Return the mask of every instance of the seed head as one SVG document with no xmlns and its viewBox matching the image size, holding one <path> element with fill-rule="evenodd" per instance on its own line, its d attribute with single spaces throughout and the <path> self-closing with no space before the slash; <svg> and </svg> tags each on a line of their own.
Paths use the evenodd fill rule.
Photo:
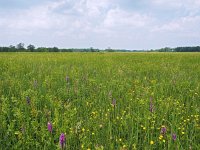
<svg viewBox="0 0 200 150">
<path fill-rule="evenodd" d="M 66 81 L 68 84 L 70 80 L 69 76 L 66 76 Z"/>
<path fill-rule="evenodd" d="M 116 105 L 116 99 L 113 99 L 112 102 L 112 106 L 115 107 Z"/>
<path fill-rule="evenodd" d="M 110 98 L 112 98 L 112 91 L 109 91 L 108 96 Z"/>
<path fill-rule="evenodd" d="M 34 87 L 36 88 L 38 84 L 36 79 L 35 81 L 34 79 Z"/>
<path fill-rule="evenodd" d="M 153 100 L 152 102 L 153 98 L 151 96 L 150 99 L 150 112 L 153 113 Z"/>
<path fill-rule="evenodd" d="M 28 95 L 26 98 L 27 104 L 30 104 L 30 97 Z"/>
</svg>

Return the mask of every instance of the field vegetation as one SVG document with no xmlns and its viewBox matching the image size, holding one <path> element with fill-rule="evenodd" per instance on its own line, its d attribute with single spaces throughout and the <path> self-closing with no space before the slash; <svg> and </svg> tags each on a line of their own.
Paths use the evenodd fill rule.
<svg viewBox="0 0 200 150">
<path fill-rule="evenodd" d="M 132 150 L 136 149 L 143 150 L 159 149 L 160 150 L 175 149 L 196 150 L 200 149 L 200 54 L 195 53 L 112 53 L 98 52 L 100 53 L 0 53 L 0 149 L 4 150 L 9 149 L 57 149 L 78 150 L 82 149 L 87 150 Z"/>
</svg>

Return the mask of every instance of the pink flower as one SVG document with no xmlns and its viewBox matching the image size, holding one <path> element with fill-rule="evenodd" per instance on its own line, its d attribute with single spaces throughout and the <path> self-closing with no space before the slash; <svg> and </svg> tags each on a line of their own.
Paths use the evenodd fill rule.
<svg viewBox="0 0 200 150">
<path fill-rule="evenodd" d="M 167 131 L 167 129 L 164 125 L 161 129 L 161 134 L 165 135 Z"/>
<path fill-rule="evenodd" d="M 61 133 L 59 140 L 61 147 L 61 149 L 63 149 L 65 144 L 65 137 L 64 133 Z"/>
<path fill-rule="evenodd" d="M 52 124 L 49 122 L 48 121 L 47 128 L 48 126 L 48 130 L 51 134 L 52 132 Z"/>
<path fill-rule="evenodd" d="M 175 133 L 173 133 L 172 136 L 173 141 L 175 141 L 177 137 Z"/>
</svg>

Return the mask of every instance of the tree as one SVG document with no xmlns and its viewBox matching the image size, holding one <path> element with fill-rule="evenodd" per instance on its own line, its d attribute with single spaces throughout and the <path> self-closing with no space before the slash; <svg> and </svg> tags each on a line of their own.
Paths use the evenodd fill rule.
<svg viewBox="0 0 200 150">
<path fill-rule="evenodd" d="M 55 52 L 59 52 L 59 48 L 55 47 L 53 47 L 53 51 Z"/>
<path fill-rule="evenodd" d="M 24 43 L 21 43 L 17 44 L 16 48 L 19 50 L 24 50 L 25 48 L 24 47 Z"/>
<path fill-rule="evenodd" d="M 59 49 L 56 47 L 52 47 L 54 48 L 48 48 L 48 51 L 51 52 L 59 52 Z"/>
<path fill-rule="evenodd" d="M 31 51 L 32 53 L 35 49 L 35 46 L 30 44 L 30 45 L 27 46 L 27 50 Z"/>
<path fill-rule="evenodd" d="M 12 52 L 16 52 L 16 50 L 15 46 L 11 45 L 9 47 L 9 51 Z"/>
</svg>

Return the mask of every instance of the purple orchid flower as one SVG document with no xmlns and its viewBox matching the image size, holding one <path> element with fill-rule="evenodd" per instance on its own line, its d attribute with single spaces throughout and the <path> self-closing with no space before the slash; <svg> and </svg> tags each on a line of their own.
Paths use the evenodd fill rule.
<svg viewBox="0 0 200 150">
<path fill-rule="evenodd" d="M 50 122 L 48 122 L 47 126 L 48 128 L 48 130 L 51 134 L 53 129 L 52 128 L 52 123 Z"/>
<path fill-rule="evenodd" d="M 61 149 L 63 149 L 65 144 L 65 134 L 63 133 L 61 133 L 59 140 L 61 147 Z"/>
</svg>

